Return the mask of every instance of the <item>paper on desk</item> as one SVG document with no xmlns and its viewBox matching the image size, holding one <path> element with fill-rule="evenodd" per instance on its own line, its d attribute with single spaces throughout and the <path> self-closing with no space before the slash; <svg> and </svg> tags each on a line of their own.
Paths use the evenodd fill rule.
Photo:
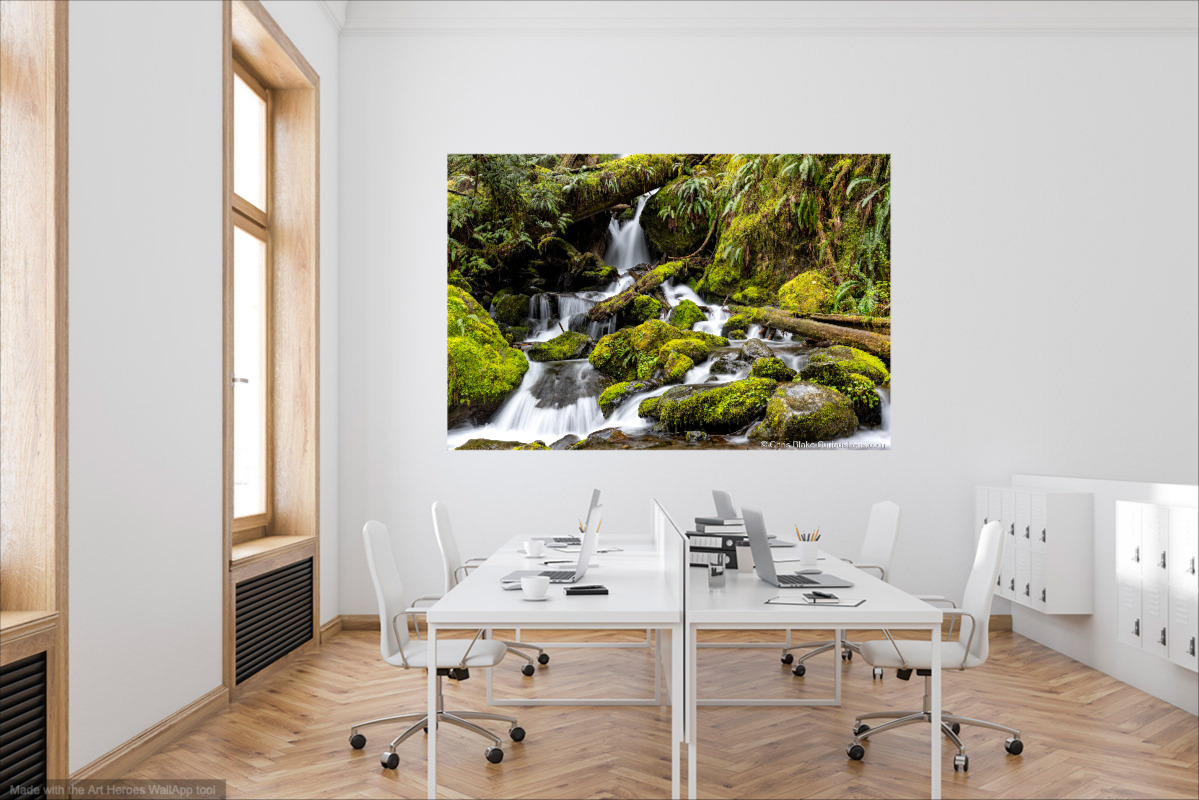
<svg viewBox="0 0 1199 800">
<path fill-rule="evenodd" d="M 772 604 L 793 605 L 813 607 L 856 607 L 861 605 L 865 602 L 865 598 L 852 602 L 829 603 L 821 602 L 814 602 L 801 598 L 796 598 L 781 596 L 776 596 L 765 601 L 765 604 Z"/>
</svg>

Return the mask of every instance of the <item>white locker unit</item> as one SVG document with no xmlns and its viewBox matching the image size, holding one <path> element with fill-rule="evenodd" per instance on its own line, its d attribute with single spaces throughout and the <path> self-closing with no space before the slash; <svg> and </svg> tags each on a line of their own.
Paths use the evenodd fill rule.
<svg viewBox="0 0 1199 800">
<path fill-rule="evenodd" d="M 979 527 L 990 521 L 1000 521 L 1004 534 L 1004 548 L 997 585 L 997 595 L 1046 614 L 1093 614 L 1093 496 L 1088 493 L 1062 493 L 998 487 L 975 487 L 975 520 Z"/>
<path fill-rule="evenodd" d="M 1199 512 L 1194 508 L 1172 507 L 1121 501 L 1116 504 L 1117 640 L 1199 672 L 1198 640 L 1199 636 L 1199 578 L 1196 573 L 1196 558 L 1199 551 Z"/>
</svg>

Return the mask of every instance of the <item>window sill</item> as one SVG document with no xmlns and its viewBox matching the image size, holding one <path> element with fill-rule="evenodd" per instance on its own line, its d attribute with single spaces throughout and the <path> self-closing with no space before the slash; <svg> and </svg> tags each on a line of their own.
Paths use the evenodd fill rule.
<svg viewBox="0 0 1199 800">
<path fill-rule="evenodd" d="M 232 545 L 231 554 L 230 569 L 234 570 L 252 565 L 263 561 L 288 558 L 293 556 L 295 561 L 312 554 L 315 549 L 316 536 L 292 536 L 280 535 L 278 536 L 263 536 Z"/>
<path fill-rule="evenodd" d="M 4 651 L 0 663 L 8 663 L 50 649 L 54 644 L 59 615 L 52 611 L 1 611 L 0 616 L 0 642 Z"/>
</svg>

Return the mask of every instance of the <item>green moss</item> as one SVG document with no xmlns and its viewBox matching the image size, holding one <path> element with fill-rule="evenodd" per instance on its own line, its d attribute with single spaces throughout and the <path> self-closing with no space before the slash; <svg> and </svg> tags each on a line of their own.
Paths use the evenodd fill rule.
<svg viewBox="0 0 1199 800">
<path fill-rule="evenodd" d="M 573 284 L 582 290 L 590 287 L 604 287 L 617 279 L 617 269 L 601 262 L 597 265 L 589 265 L 588 268 L 579 273 Z M 584 260 L 589 256 L 598 260 L 592 253 L 584 254 Z"/>
<path fill-rule="evenodd" d="M 774 304 L 776 300 L 776 294 L 771 290 L 757 286 L 749 286 L 733 294 L 733 301 L 738 304 L 744 305 L 761 306 Z"/>
<path fill-rule="evenodd" d="M 468 416 L 487 417 L 519 384 L 529 366 L 525 356 L 508 345 L 496 324 L 474 298 L 458 287 L 448 285 L 447 328 L 447 402 L 451 425 L 464 421 Z"/>
<path fill-rule="evenodd" d="M 527 354 L 530 359 L 540 362 L 569 360 L 583 357 L 590 347 L 591 341 L 584 333 L 569 331 L 561 334 L 548 341 L 534 345 L 528 349 Z"/>
<path fill-rule="evenodd" d="M 695 252 L 703 244 L 710 222 L 702 215 L 687 215 L 682 212 L 678 197 L 671 189 L 674 184 L 686 180 L 685 175 L 668 184 L 647 200 L 641 215 L 640 222 L 648 242 L 661 252 L 669 256 L 680 257 Z"/>
<path fill-rule="evenodd" d="M 638 407 L 638 416 L 655 420 L 658 420 L 658 410 L 662 396 L 655 396 L 646 399 L 641 402 Z"/>
<path fill-rule="evenodd" d="M 731 433 L 743 428 L 762 415 L 777 384 L 774 380 L 750 378 L 725 384 L 703 385 L 686 385 L 673 388 L 667 391 L 653 410 L 662 424 L 669 430 L 678 432 L 700 430 L 710 433 Z"/>
<path fill-rule="evenodd" d="M 516 451 L 525 450 L 542 450 L 547 451 L 551 449 L 541 441 L 539 440 L 526 444 L 522 444 L 511 449 Z"/>
<path fill-rule="evenodd" d="M 881 401 L 875 390 L 875 384 L 870 378 L 847 370 L 842 364 L 847 363 L 828 360 L 818 360 L 807 365 L 800 374 L 802 380 L 836 389 L 850 400 L 855 414 L 862 425 L 878 425 L 881 421 Z"/>
<path fill-rule="evenodd" d="M 814 351 L 809 356 L 809 364 L 832 362 L 839 364 L 845 371 L 869 378 L 876 386 L 889 387 L 890 379 L 889 371 L 881 359 L 874 355 L 856 348 L 842 345 L 838 345 Z"/>
<path fill-rule="evenodd" d="M 831 306 L 834 288 L 829 278 L 820 271 L 813 270 L 802 273 L 781 287 L 778 295 L 780 308 L 802 314 L 820 313 L 829 310 Z"/>
<path fill-rule="evenodd" d="M 457 270 L 452 270 L 448 276 L 448 284 L 455 286 L 469 293 L 472 289 L 472 288 L 468 280 Z"/>
<path fill-rule="evenodd" d="M 530 329 L 525 326 L 515 326 L 499 325 L 500 329 L 505 339 L 509 344 L 513 344 L 524 341 L 530 335 Z"/>
<path fill-rule="evenodd" d="M 750 377 L 765 378 L 778 381 L 791 381 L 797 373 L 777 357 L 758 358 L 753 364 L 750 370 Z"/>
<path fill-rule="evenodd" d="M 498 294 L 494 302 L 495 320 L 509 325 L 518 326 L 528 318 L 529 302 L 530 298 L 526 295 L 514 294 L 505 294 L 501 298 Z"/>
<path fill-rule="evenodd" d="M 666 383 L 677 383 L 683 380 L 688 370 L 696 364 L 709 356 L 710 348 L 705 342 L 699 339 L 684 338 L 671 341 L 664 345 L 659 351 L 659 362 L 661 375 L 654 375 Z"/>
<path fill-rule="evenodd" d="M 780 385 L 768 402 L 763 420 L 749 431 L 749 437 L 753 440 L 791 443 L 829 441 L 850 436 L 858 428 L 858 421 L 852 409 L 849 399 L 834 389 L 805 382 L 793 382 Z"/>
<path fill-rule="evenodd" d="M 739 314 L 734 314 L 727 320 L 722 329 L 722 335 L 730 339 L 745 339 L 747 336 L 748 328 L 750 321 L 747 316 Z"/>
<path fill-rule="evenodd" d="M 673 308 L 668 318 L 668 323 L 683 330 L 689 330 L 698 322 L 707 321 L 707 316 L 693 301 L 685 299 Z"/>
<path fill-rule="evenodd" d="M 506 441 L 481 438 L 473 438 L 454 450 L 506 451 L 519 450 L 548 450 L 551 449 L 539 440 L 526 444 L 519 441 Z"/>
<path fill-rule="evenodd" d="M 655 298 L 645 295 L 637 295 L 621 314 L 622 321 L 635 326 L 651 319 L 656 319 L 660 316 L 663 304 Z"/>
<path fill-rule="evenodd" d="M 665 368 L 665 362 L 673 350 L 660 354 L 663 346 L 672 341 L 681 339 L 694 340 L 709 348 L 717 346 L 727 346 L 727 339 L 702 332 L 684 331 L 657 319 L 651 319 L 635 327 L 622 329 L 601 339 L 590 354 L 589 361 L 597 370 L 619 381 L 649 379 Z M 689 357 L 700 351 L 692 349 L 677 351 Z M 677 358 L 669 369 L 678 371 L 680 362 Z M 707 356 L 706 350 L 701 358 Z"/>
<path fill-rule="evenodd" d="M 654 381 L 627 381 L 614 384 L 606 388 L 597 399 L 602 414 L 607 417 L 630 397 L 635 394 L 651 390 L 658 387 L 658 383 Z"/>
</svg>

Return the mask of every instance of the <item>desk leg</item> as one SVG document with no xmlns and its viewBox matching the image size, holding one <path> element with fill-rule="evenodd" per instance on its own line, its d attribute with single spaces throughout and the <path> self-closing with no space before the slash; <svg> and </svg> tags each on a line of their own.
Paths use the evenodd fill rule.
<svg viewBox="0 0 1199 800">
<path fill-rule="evenodd" d="M 931 677 L 931 756 L 930 760 L 931 772 L 931 785 L 930 796 L 935 800 L 941 798 L 941 770 L 942 738 L 941 724 L 942 719 L 941 666 L 941 626 L 931 629 L 931 660 L 932 664 Z"/>
<path fill-rule="evenodd" d="M 679 625 L 671 631 L 671 659 L 670 696 L 672 723 L 671 744 L 671 758 L 672 770 L 671 797 L 676 800 L 681 797 L 681 760 L 680 743 L 686 738 L 684 721 L 686 705 L 684 668 L 686 655 L 685 648 L 686 633 Z"/>
<path fill-rule="evenodd" d="M 837 628 L 834 632 L 834 640 L 836 644 L 834 651 L 833 665 L 834 671 L 834 693 L 835 705 L 839 707 L 842 703 L 842 675 L 843 671 L 841 658 L 844 635 L 844 631 Z"/>
<path fill-rule="evenodd" d="M 429 667 L 427 671 L 428 680 L 427 689 L 428 715 L 427 756 L 428 771 L 427 780 L 427 793 L 429 800 L 435 800 L 437 795 L 437 740 L 438 736 L 437 693 L 437 655 L 436 651 L 437 641 L 437 628 L 432 625 L 427 625 L 427 652 Z"/>
<path fill-rule="evenodd" d="M 697 710 L 698 712 L 697 679 L 698 668 L 697 663 L 697 629 L 687 624 L 685 628 L 686 647 L 687 651 L 685 685 L 686 699 L 685 726 L 688 756 L 688 800 L 697 800 L 697 761 L 698 739 Z"/>
</svg>

